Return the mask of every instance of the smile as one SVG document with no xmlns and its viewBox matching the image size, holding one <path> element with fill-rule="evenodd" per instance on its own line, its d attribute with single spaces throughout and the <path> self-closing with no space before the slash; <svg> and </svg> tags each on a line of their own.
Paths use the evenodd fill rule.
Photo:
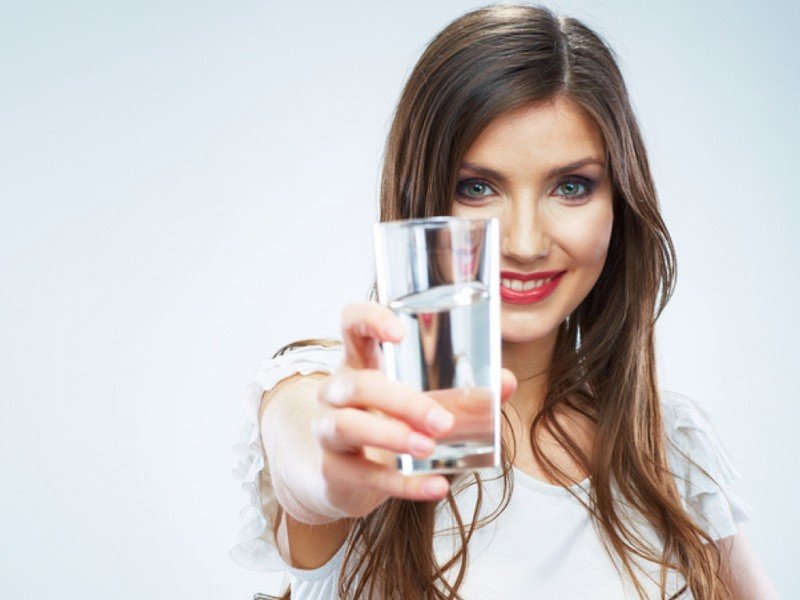
<svg viewBox="0 0 800 600">
<path fill-rule="evenodd" d="M 500 289 L 502 299 L 508 303 L 525 304 L 538 302 L 549 296 L 557 287 L 566 271 L 539 278 L 533 278 L 527 277 L 526 280 L 510 277 L 502 276 Z"/>
</svg>

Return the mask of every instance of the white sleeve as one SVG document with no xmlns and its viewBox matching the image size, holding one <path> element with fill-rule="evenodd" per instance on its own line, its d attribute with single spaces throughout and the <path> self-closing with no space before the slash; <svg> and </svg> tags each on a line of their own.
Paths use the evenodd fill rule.
<svg viewBox="0 0 800 600">
<path fill-rule="evenodd" d="M 742 476 L 735 467 L 709 415 L 694 401 L 678 394 L 662 392 L 662 401 L 665 432 L 668 438 L 667 456 L 684 506 L 700 527 L 716 540 L 733 535 L 738 531 L 737 524 L 751 521 L 752 509 L 748 503 L 738 495 L 734 485 Z"/>
<path fill-rule="evenodd" d="M 307 374 L 318 371 L 332 373 L 340 366 L 343 355 L 341 347 L 306 346 L 298 348 L 263 363 L 255 377 L 242 389 L 242 427 L 232 448 L 237 463 L 231 472 L 248 496 L 247 501 L 239 514 L 243 522 L 233 545 L 229 551 L 229 557 L 244 568 L 256 571 L 284 571 L 287 567 L 276 548 L 273 527 L 278 507 L 260 435 L 259 414 L 263 392 L 271 389 L 281 380 L 295 373 Z"/>
</svg>

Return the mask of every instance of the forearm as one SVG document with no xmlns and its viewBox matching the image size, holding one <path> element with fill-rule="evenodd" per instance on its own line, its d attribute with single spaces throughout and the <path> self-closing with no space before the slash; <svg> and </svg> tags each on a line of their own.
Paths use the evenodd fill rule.
<svg viewBox="0 0 800 600">
<path fill-rule="evenodd" d="M 312 435 L 311 422 L 320 409 L 316 396 L 317 389 L 323 377 L 318 375 L 291 378 L 282 382 L 263 398 L 260 424 L 262 439 L 277 500 L 286 512 L 298 521 L 313 525 L 326 524 L 341 518 L 325 499 L 321 466 L 322 462 L 322 450 Z"/>
</svg>

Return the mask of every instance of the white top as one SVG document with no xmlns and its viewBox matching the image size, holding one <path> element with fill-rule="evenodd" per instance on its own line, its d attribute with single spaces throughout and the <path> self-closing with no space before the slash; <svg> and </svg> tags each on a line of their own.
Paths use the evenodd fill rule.
<svg viewBox="0 0 800 600">
<path fill-rule="evenodd" d="M 619 559 L 609 557 L 586 509 L 566 489 L 540 481 L 513 467 L 514 484 L 509 504 L 497 519 L 475 531 L 469 545 L 469 566 L 459 594 L 466 600 L 497 599 L 531 597 L 573 599 L 590 597 L 600 599 L 638 598 L 631 581 L 619 574 L 614 565 Z M 239 440 L 232 448 L 239 461 L 233 473 L 249 496 L 249 501 L 240 513 L 244 523 L 228 556 L 247 569 L 261 571 L 285 571 L 291 584 L 293 600 L 336 598 L 337 580 L 342 564 L 346 543 L 325 565 L 309 571 L 285 565 L 274 543 L 272 527 L 277 504 L 260 438 L 258 419 L 261 395 L 282 379 L 294 373 L 334 372 L 343 360 L 343 348 L 301 347 L 264 363 L 253 381 L 243 390 L 244 421 Z M 690 514 L 715 540 L 736 534 L 737 524 L 749 521 L 753 509 L 736 494 L 733 484 L 739 477 L 708 415 L 693 401 L 677 394 L 661 392 L 665 431 L 672 442 L 716 480 L 719 485 L 668 445 L 668 459 L 684 503 Z M 437 508 L 434 547 L 439 564 L 444 564 L 457 549 L 457 536 L 443 531 L 456 523 L 445 502 Z M 484 495 L 479 520 L 494 512 L 502 496 L 502 479 L 498 468 L 496 478 L 483 477 Z M 659 565 L 640 562 L 640 580 L 651 597 L 658 597 Z M 466 528 L 470 522 L 476 499 L 475 484 L 454 496 Z M 629 521 L 646 539 L 661 548 L 658 536 L 635 512 L 628 510 Z M 683 585 L 683 577 L 674 571 L 668 579 L 667 597 Z M 587 479 L 571 488 L 585 498 L 591 482 Z"/>
</svg>

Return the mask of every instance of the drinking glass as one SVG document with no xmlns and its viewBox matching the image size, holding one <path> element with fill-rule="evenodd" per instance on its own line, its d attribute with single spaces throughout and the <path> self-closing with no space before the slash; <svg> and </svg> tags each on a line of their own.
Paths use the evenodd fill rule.
<svg viewBox="0 0 800 600">
<path fill-rule="evenodd" d="M 403 452 L 397 455 L 397 469 L 405 474 L 432 473 L 452 473 L 497 468 L 500 464 L 500 416 L 501 350 L 499 278 L 499 227 L 497 218 L 476 219 L 443 216 L 430 218 L 381 222 L 374 224 L 378 301 L 393 310 L 405 324 L 407 333 L 399 343 L 382 343 L 386 376 L 428 393 L 455 416 L 454 425 L 444 437 L 438 438 L 434 452 L 423 459 Z"/>
</svg>

